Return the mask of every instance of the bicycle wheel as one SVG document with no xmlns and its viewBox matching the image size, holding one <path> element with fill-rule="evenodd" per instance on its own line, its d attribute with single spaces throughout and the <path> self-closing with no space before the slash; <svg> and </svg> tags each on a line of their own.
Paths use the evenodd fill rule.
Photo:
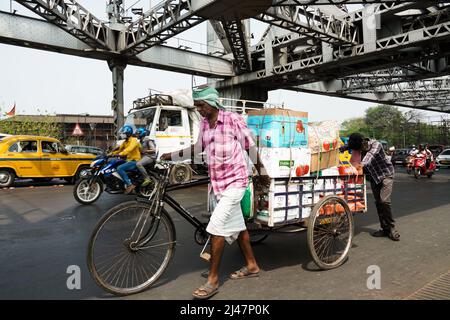
<svg viewBox="0 0 450 320">
<path fill-rule="evenodd" d="M 352 242 L 354 225 L 353 222 L 353 216 L 346 202 L 342 199 L 336 196 L 331 195 L 324 198 L 315 206 L 309 220 L 307 235 L 308 246 L 311 255 L 314 261 L 321 269 L 326 270 L 338 267 L 344 263 L 347 257 Z"/>
<path fill-rule="evenodd" d="M 166 211 L 162 209 L 159 214 L 155 214 L 156 204 L 132 201 L 120 204 L 108 211 L 99 221 L 91 235 L 89 243 L 87 260 L 89 270 L 96 283 L 106 291 L 116 295 L 129 295 L 144 291 L 157 281 L 166 269 L 175 251 L 176 235 L 172 220 Z"/>
</svg>

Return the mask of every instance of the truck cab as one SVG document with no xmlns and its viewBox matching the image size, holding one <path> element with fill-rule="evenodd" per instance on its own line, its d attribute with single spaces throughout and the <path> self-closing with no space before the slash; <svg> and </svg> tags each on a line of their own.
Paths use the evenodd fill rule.
<svg viewBox="0 0 450 320">
<path fill-rule="evenodd" d="M 155 140 L 159 150 L 159 154 L 176 151 L 187 147 L 196 142 L 201 118 L 200 114 L 192 107 L 177 106 L 172 101 L 171 96 L 159 95 L 155 95 L 143 99 L 139 99 L 134 102 L 133 107 L 126 118 L 125 124 L 130 125 L 134 128 L 145 127 L 150 133 L 150 137 Z"/>
</svg>

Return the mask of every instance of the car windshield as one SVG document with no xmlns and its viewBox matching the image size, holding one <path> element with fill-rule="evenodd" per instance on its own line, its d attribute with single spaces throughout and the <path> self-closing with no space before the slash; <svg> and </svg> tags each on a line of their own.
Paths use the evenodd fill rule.
<svg viewBox="0 0 450 320">
<path fill-rule="evenodd" d="M 153 107 L 142 110 L 134 111 L 128 115 L 124 124 L 132 126 L 134 130 L 139 127 L 144 127 L 150 131 L 151 130 L 155 115 L 156 111 L 156 107 Z"/>
</svg>

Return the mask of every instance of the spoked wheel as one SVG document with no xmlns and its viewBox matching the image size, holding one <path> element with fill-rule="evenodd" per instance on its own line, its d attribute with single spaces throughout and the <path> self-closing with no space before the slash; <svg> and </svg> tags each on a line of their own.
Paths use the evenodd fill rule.
<svg viewBox="0 0 450 320">
<path fill-rule="evenodd" d="M 314 261 L 321 269 L 326 270 L 338 267 L 344 263 L 348 255 L 352 242 L 354 229 L 353 216 L 346 202 L 342 199 L 336 196 L 331 195 L 324 198 L 315 206 L 309 220 L 307 234 L 307 238 L 309 250 Z"/>
<path fill-rule="evenodd" d="M 86 205 L 94 203 L 100 196 L 103 190 L 103 184 L 97 180 L 96 181 L 92 181 L 85 179 L 81 179 L 76 182 L 73 193 L 76 200 L 80 203 Z"/>
<path fill-rule="evenodd" d="M 139 196 L 149 199 L 152 198 L 156 190 L 155 186 L 156 188 L 157 181 L 155 177 L 151 176 L 150 178 L 151 182 L 147 185 L 144 187 L 140 186 L 139 189 L 139 193 L 138 191 Z"/>
<path fill-rule="evenodd" d="M 174 225 L 170 217 L 164 209 L 157 213 L 157 202 L 145 203 L 130 200 L 113 208 L 104 215 L 98 223 L 93 232 L 89 241 L 87 261 L 89 270 L 96 283 L 105 290 L 116 295 L 126 295 L 138 293 L 144 291 L 157 281 L 166 269 L 174 253 L 176 238 Z"/>
</svg>

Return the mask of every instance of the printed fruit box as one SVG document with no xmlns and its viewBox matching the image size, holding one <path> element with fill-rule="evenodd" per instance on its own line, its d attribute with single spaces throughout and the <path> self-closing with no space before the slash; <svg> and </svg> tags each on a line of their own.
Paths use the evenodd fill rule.
<svg viewBox="0 0 450 320">
<path fill-rule="evenodd" d="M 256 137 L 258 146 L 263 147 L 273 147 L 277 148 L 282 147 L 307 147 L 308 143 L 308 113 L 286 109 L 266 109 L 262 110 L 253 110 L 248 112 L 247 123 L 248 126 L 253 132 Z"/>
</svg>

